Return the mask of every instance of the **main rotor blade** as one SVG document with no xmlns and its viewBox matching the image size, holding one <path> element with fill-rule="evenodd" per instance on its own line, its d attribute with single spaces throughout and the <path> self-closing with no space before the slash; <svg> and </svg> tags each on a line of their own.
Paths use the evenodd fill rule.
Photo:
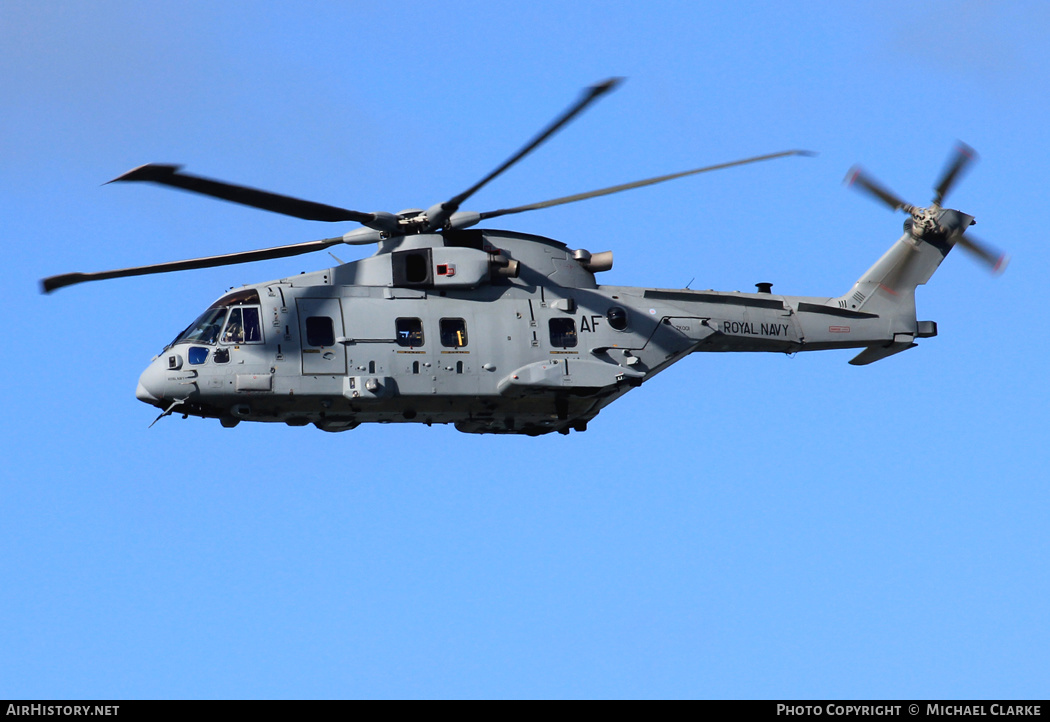
<svg viewBox="0 0 1050 722">
<path fill-rule="evenodd" d="M 474 185 L 441 205 L 434 217 L 428 219 L 427 230 L 439 229 L 451 215 L 458 210 L 462 203 L 488 183 L 516 163 L 567 124 L 597 99 L 617 86 L 624 79 L 620 78 L 611 78 L 587 89 L 578 101 L 505 162 Z"/>
<path fill-rule="evenodd" d="M 152 182 L 214 197 L 240 204 L 307 220 L 334 222 L 355 221 L 367 226 L 377 220 L 376 214 L 360 212 L 295 198 L 252 188 L 187 174 L 180 171 L 181 166 L 165 164 L 145 164 L 122 175 L 109 182 L 143 181 Z"/>
<path fill-rule="evenodd" d="M 956 146 L 953 157 L 935 188 L 934 204 L 938 206 L 942 205 L 943 200 L 960 175 L 976 158 L 976 152 L 963 142 L 959 141 Z"/>
<path fill-rule="evenodd" d="M 299 255 L 327 248 L 343 241 L 342 236 L 320 240 L 257 250 L 121 269 L 91 273 L 69 273 L 42 279 L 42 292 L 49 293 L 59 288 L 89 281 L 153 274 L 230 265 Z"/>
<path fill-rule="evenodd" d="M 1009 257 L 1005 254 L 992 249 L 989 245 L 961 232 L 956 232 L 950 238 L 951 242 L 962 247 L 988 266 L 992 272 L 998 274 L 1004 272 L 1009 262 Z"/>
<path fill-rule="evenodd" d="M 858 166 L 854 166 L 847 175 L 846 184 L 851 187 L 857 186 L 884 203 L 895 211 L 901 209 L 910 210 L 911 206 L 870 177 Z"/>
<path fill-rule="evenodd" d="M 572 195 L 550 200 L 511 208 L 480 213 L 480 220 L 506 215 L 545 208 L 612 194 L 688 176 L 715 170 L 794 155 L 803 155 L 810 156 L 815 154 L 810 151 L 798 150 L 792 150 L 713 165 L 691 170 L 613 186 L 598 190 Z"/>
</svg>

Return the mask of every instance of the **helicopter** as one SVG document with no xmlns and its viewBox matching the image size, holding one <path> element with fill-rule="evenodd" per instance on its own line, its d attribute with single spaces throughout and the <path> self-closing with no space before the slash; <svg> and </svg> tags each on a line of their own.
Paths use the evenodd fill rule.
<svg viewBox="0 0 1050 722">
<path fill-rule="evenodd" d="M 937 336 L 936 322 L 917 320 L 914 294 L 957 245 L 997 272 L 1005 267 L 1006 257 L 965 233 L 974 217 L 942 206 L 944 198 L 976 155 L 961 143 L 937 183 L 929 207 L 911 206 L 856 167 L 846 180 L 895 211 L 905 211 L 904 234 L 843 294 L 832 298 L 774 295 L 770 283 L 758 283 L 754 293 L 600 285 L 595 275 L 613 268 L 613 253 L 573 249 L 558 240 L 519 232 L 473 228 L 484 220 L 575 202 L 730 167 L 810 153 L 791 149 L 520 206 L 477 213 L 460 209 L 469 198 L 556 133 L 623 79 L 613 78 L 586 89 L 578 100 L 504 163 L 465 191 L 425 210 L 414 208 L 395 213 L 355 211 L 184 173 L 178 165 L 146 164 L 110 182 L 150 182 L 311 221 L 355 222 L 363 226 L 336 237 L 264 249 L 101 272 L 63 274 L 42 280 L 44 293 L 82 282 L 219 266 L 300 255 L 337 246 L 378 244 L 374 255 L 323 270 L 237 288 L 221 296 L 156 355 L 138 380 L 136 398 L 161 410 L 154 422 L 174 413 L 216 419 L 228 429 L 243 421 L 274 422 L 338 432 L 369 422 L 451 424 L 461 432 L 529 435 L 580 432 L 609 404 L 693 352 L 795 352 L 860 348 L 850 364 L 866 365 L 917 346 L 916 340 Z"/>
</svg>

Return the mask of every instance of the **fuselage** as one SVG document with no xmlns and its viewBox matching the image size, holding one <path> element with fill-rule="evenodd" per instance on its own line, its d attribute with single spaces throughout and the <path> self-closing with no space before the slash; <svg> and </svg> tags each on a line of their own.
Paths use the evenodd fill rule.
<svg viewBox="0 0 1050 722">
<path fill-rule="evenodd" d="M 451 423 L 466 432 L 542 434 L 553 431 L 583 430 L 604 406 L 690 353 L 701 351 L 793 352 L 837 348 L 891 348 L 921 335 L 912 315 L 878 314 L 850 308 L 849 299 L 839 299 L 599 285 L 579 253 L 554 240 L 510 232 L 474 230 L 408 237 L 370 257 L 322 271 L 240 288 L 222 297 L 172 342 L 141 375 L 137 397 L 170 412 L 216 418 L 229 427 L 243 420 L 316 426 L 329 431 L 347 430 L 365 422 Z M 495 258 L 516 261 L 515 275 L 501 272 Z"/>
</svg>

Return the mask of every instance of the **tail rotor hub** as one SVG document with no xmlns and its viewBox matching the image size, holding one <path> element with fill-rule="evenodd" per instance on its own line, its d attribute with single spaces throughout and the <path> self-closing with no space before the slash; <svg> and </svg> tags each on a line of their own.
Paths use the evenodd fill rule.
<svg viewBox="0 0 1050 722">
<path fill-rule="evenodd" d="M 910 231 L 915 238 L 923 238 L 935 234 L 942 235 L 946 232 L 939 222 L 940 215 L 939 211 L 940 209 L 935 206 L 927 208 L 908 207 L 907 211 L 910 215 L 912 220 Z"/>
</svg>

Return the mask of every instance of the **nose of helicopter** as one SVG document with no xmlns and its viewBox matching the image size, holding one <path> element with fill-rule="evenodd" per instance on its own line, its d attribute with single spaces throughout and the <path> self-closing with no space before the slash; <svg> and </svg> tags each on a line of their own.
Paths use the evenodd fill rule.
<svg viewBox="0 0 1050 722">
<path fill-rule="evenodd" d="M 153 361 L 144 371 L 141 375 L 136 388 L 136 398 L 148 404 L 157 406 L 162 404 L 166 379 L 165 370 L 160 367 L 158 361 Z"/>
<path fill-rule="evenodd" d="M 137 385 L 135 396 L 139 400 L 152 405 L 156 403 L 159 400 L 149 392 L 140 380 Z"/>
</svg>

